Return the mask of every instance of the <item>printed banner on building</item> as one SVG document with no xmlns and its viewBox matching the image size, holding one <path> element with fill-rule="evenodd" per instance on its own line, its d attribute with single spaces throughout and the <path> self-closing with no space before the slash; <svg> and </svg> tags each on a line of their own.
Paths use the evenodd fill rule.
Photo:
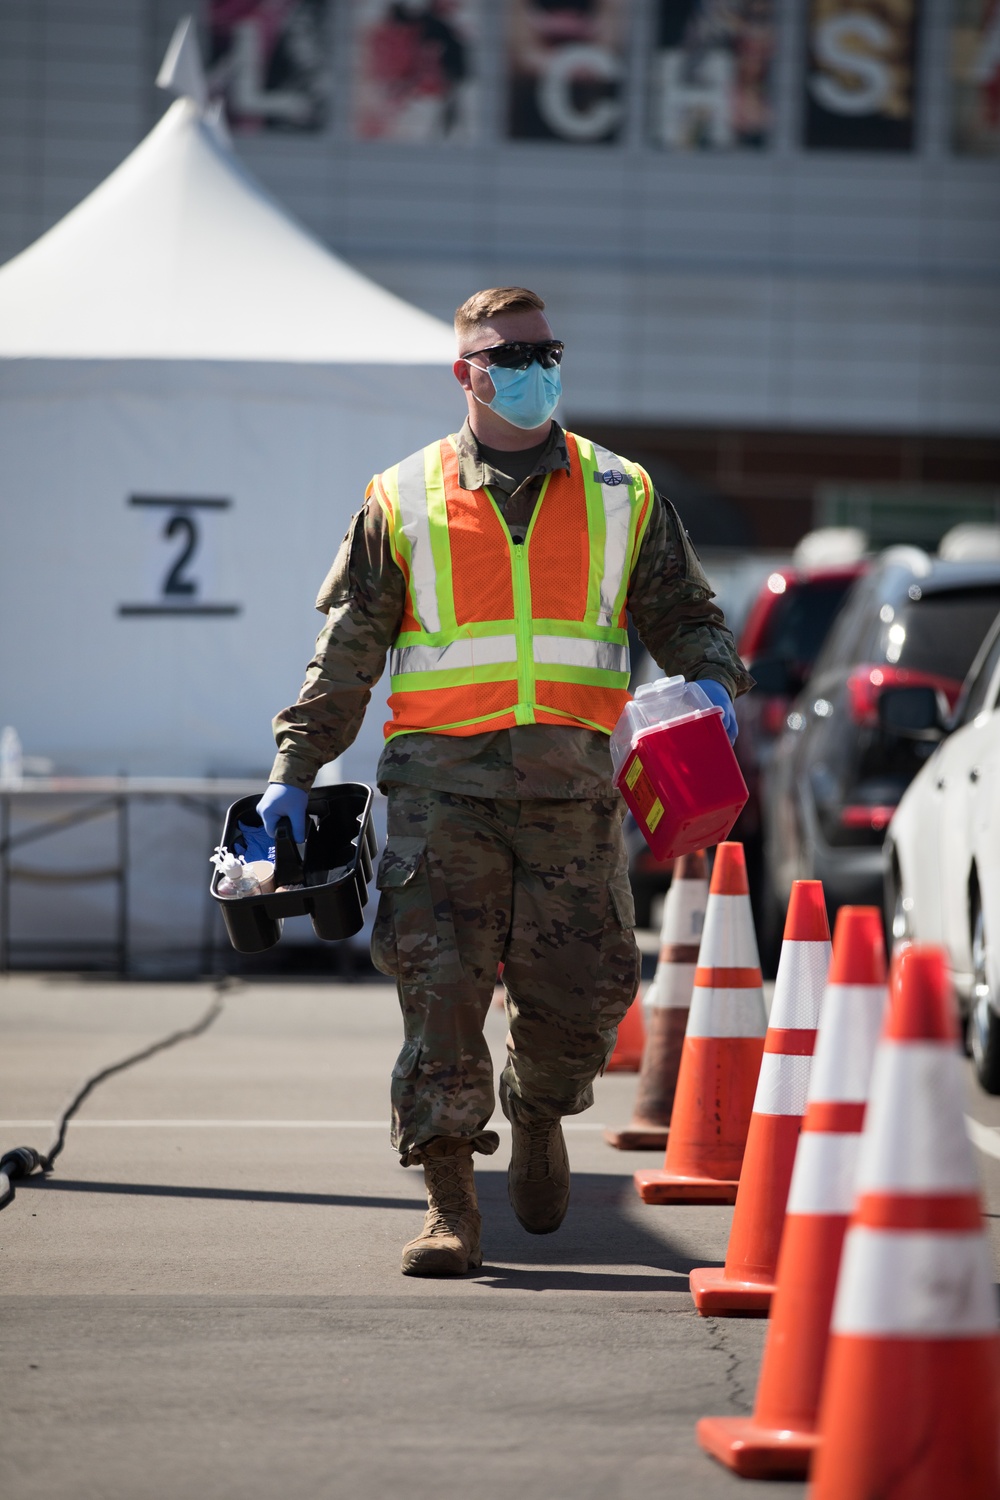
<svg viewBox="0 0 1000 1500">
<path fill-rule="evenodd" d="M 805 145 L 812 149 L 891 151 L 910 151 L 914 145 L 918 12 L 918 0 L 810 0 L 805 87 Z"/>
<path fill-rule="evenodd" d="M 357 139 L 405 142 L 470 141 L 476 133 L 474 47 L 478 31 L 479 0 L 355 0 L 353 133 Z"/>
<path fill-rule="evenodd" d="M 1000 156 L 1000 0 L 953 0 L 952 75 L 952 146 L 957 153 L 984 156 Z"/>
<path fill-rule="evenodd" d="M 622 136 L 625 113 L 625 54 L 631 6 L 624 0 L 511 0 L 509 31 L 508 131 L 510 138 L 555 141 L 571 144 L 613 143 Z"/>
<path fill-rule="evenodd" d="M 775 47 L 775 27 L 772 0 L 657 0 L 654 48 L 651 63 L 649 135 L 654 144 L 673 149 L 704 149 L 761 148 L 769 143 L 772 127 L 772 70 Z"/>
<path fill-rule="evenodd" d="M 211 93 L 224 95 L 229 123 L 236 130 L 316 131 L 324 126 L 328 116 L 330 88 L 326 27 L 327 0 L 208 0 L 206 17 L 209 39 L 208 81 Z"/>
</svg>

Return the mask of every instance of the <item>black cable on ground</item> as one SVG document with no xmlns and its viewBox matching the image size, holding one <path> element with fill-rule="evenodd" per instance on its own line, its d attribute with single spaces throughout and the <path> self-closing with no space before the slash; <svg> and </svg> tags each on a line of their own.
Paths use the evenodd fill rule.
<svg viewBox="0 0 1000 1500">
<path fill-rule="evenodd" d="M 14 1147 L 0 1158 L 0 1209 L 6 1207 L 15 1197 L 14 1182 L 38 1170 L 47 1175 L 64 1146 L 67 1128 L 74 1114 L 94 1089 L 108 1078 L 181 1042 L 201 1035 L 211 1027 L 224 1008 L 224 995 L 231 982 L 225 977 L 215 982 L 213 1000 L 203 1016 L 192 1026 L 173 1032 L 135 1053 L 105 1067 L 85 1080 L 59 1117 L 55 1136 L 47 1153 L 43 1154 L 28 1146 Z"/>
</svg>

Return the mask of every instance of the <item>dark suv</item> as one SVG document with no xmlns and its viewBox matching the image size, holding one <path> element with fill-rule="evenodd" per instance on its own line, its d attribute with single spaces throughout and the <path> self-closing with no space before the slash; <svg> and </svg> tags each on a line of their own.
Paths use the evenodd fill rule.
<svg viewBox="0 0 1000 1500">
<path fill-rule="evenodd" d="M 896 736 L 880 725 L 878 707 L 881 692 L 891 686 L 926 685 L 936 688 L 952 709 L 977 649 L 1000 608 L 1000 562 L 948 562 L 932 559 L 915 547 L 888 549 L 855 585 L 828 635 L 808 683 L 793 703 L 763 780 L 766 912 L 765 927 L 778 928 L 794 878 L 821 878 L 831 911 L 848 902 L 882 904 L 881 847 L 885 829 L 902 794 L 930 751 L 921 741 Z"/>
</svg>

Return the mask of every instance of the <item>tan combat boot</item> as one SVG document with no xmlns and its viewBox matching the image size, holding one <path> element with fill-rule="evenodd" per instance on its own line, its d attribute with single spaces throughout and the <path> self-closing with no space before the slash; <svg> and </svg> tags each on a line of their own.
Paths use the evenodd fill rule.
<svg viewBox="0 0 1000 1500">
<path fill-rule="evenodd" d="M 558 1119 L 523 1124 L 512 1118 L 512 1153 L 508 1176 L 508 1195 L 516 1216 L 523 1228 L 532 1234 L 548 1234 L 557 1230 L 565 1217 L 570 1197 L 570 1168 L 561 1124 Z"/>
<path fill-rule="evenodd" d="M 482 1265 L 481 1236 L 481 1218 L 476 1197 L 472 1157 L 449 1156 L 424 1161 L 424 1172 L 429 1206 L 421 1234 L 403 1247 L 401 1272 L 407 1275 L 432 1277 L 461 1275 Z"/>
</svg>

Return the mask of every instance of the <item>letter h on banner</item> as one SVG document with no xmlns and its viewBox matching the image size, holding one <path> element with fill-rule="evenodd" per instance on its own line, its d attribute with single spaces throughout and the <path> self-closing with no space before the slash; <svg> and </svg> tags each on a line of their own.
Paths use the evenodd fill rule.
<svg viewBox="0 0 1000 1500">
<path fill-rule="evenodd" d="M 678 50 L 668 50 L 660 53 L 656 109 L 653 132 L 660 145 L 682 147 L 690 144 L 692 136 L 704 134 L 711 146 L 723 149 L 734 145 L 731 114 L 733 61 L 729 53 L 720 49 L 712 49 L 701 58 L 694 77 L 685 77 L 685 54 Z"/>
</svg>

